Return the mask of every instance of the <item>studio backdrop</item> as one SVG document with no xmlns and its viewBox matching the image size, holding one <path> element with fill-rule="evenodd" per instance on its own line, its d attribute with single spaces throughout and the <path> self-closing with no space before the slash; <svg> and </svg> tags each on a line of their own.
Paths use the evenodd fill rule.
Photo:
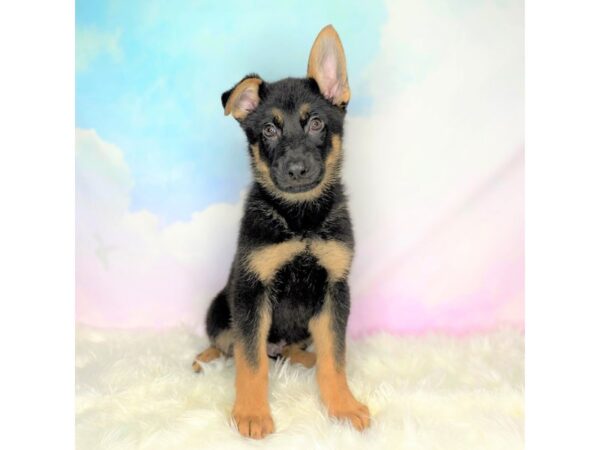
<svg viewBox="0 0 600 450">
<path fill-rule="evenodd" d="M 321 28 L 332 22 L 344 43 L 352 92 L 346 120 L 344 146 L 344 175 L 356 236 L 356 253 L 350 279 L 352 302 L 349 331 L 354 336 L 380 331 L 407 334 L 428 332 L 467 333 L 504 327 L 523 328 L 523 2 L 506 0 L 302 1 L 283 2 L 139 1 L 76 3 L 76 318 L 81 324 L 115 328 L 162 328 L 182 325 L 202 333 L 206 306 L 225 283 L 234 252 L 242 206 L 251 177 L 245 139 L 236 121 L 224 116 L 219 95 L 252 71 L 270 82 L 287 76 L 304 77 L 311 43 Z"/>
</svg>

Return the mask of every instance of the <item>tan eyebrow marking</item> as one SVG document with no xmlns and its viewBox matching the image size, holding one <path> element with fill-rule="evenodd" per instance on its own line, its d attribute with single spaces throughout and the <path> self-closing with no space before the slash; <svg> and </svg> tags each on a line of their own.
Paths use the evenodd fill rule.
<svg viewBox="0 0 600 450">
<path fill-rule="evenodd" d="M 311 105 L 308 103 L 304 103 L 300 106 L 299 111 L 299 113 L 301 120 L 306 120 L 309 114 L 311 109 Z"/>
<path fill-rule="evenodd" d="M 276 124 L 277 125 L 281 128 L 283 126 L 284 122 L 284 116 L 282 111 L 278 108 L 273 107 L 271 111 L 274 117 Z"/>
</svg>

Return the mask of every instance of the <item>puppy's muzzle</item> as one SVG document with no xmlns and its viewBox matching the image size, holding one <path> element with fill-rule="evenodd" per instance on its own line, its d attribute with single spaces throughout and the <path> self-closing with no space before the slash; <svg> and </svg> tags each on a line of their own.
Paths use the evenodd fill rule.
<svg viewBox="0 0 600 450">
<path fill-rule="evenodd" d="M 280 159 L 278 165 L 275 175 L 276 183 L 280 189 L 289 192 L 301 192 L 310 190 L 317 186 L 321 180 L 322 176 L 322 171 L 321 166 L 312 154 L 292 153 Z"/>
</svg>

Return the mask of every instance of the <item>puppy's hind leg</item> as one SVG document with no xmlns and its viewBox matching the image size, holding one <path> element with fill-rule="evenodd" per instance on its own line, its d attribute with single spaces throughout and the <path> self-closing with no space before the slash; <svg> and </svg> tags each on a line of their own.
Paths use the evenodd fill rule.
<svg viewBox="0 0 600 450">
<path fill-rule="evenodd" d="M 192 365 L 193 370 L 198 373 L 202 371 L 202 363 L 207 363 L 214 360 L 222 355 L 222 353 L 219 349 L 214 346 L 211 346 L 196 356 L 194 361 Z"/>
<path fill-rule="evenodd" d="M 206 330 L 211 342 L 211 346 L 196 356 L 192 365 L 192 369 L 196 372 L 202 372 L 202 363 L 207 363 L 223 355 L 228 356 L 232 356 L 233 336 L 230 326 L 231 319 L 228 305 L 226 299 L 226 291 L 224 288 L 215 298 L 211 304 L 206 317 Z"/>
</svg>

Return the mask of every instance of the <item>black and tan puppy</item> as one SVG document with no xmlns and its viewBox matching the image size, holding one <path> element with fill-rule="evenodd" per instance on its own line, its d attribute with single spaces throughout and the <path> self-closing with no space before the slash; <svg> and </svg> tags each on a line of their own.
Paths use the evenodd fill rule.
<svg viewBox="0 0 600 450">
<path fill-rule="evenodd" d="M 344 51 L 338 35 L 332 26 L 327 26 L 317 36 L 309 57 L 307 78 L 288 78 L 272 83 L 266 82 L 256 75 L 249 75 L 221 96 L 226 115 L 230 114 L 239 122 L 247 137 L 254 178 L 245 206 L 236 252 L 227 284 L 212 302 L 206 318 L 207 332 L 213 345 L 195 358 L 194 369 L 200 372 L 201 364 L 222 355 L 234 356 L 236 367 L 236 397 L 233 416 L 241 434 L 260 439 L 275 430 L 268 401 L 268 356 L 282 356 L 309 367 L 315 364 L 321 397 L 331 416 L 349 420 L 358 430 L 367 427 L 370 421 L 368 408 L 357 401 L 348 387 L 345 372 L 345 335 L 350 306 L 350 297 L 347 279 L 353 255 L 353 232 L 340 176 L 345 109 L 350 97 Z M 316 355 L 305 350 L 313 342 Z"/>
</svg>

